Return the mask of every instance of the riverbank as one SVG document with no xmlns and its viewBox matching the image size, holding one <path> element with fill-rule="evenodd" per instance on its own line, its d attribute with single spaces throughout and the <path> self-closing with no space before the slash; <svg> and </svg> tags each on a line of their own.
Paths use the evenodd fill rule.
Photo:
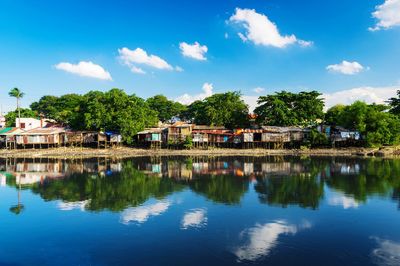
<svg viewBox="0 0 400 266">
<path fill-rule="evenodd" d="M 281 156 L 285 155 L 304 156 L 366 156 L 392 157 L 400 155 L 400 146 L 395 147 L 375 148 L 343 148 L 321 149 L 283 149 L 279 150 L 257 149 L 213 149 L 203 150 L 199 149 L 185 150 L 168 150 L 164 149 L 158 150 L 152 150 L 124 147 L 108 149 L 76 148 L 35 149 L 19 150 L 0 150 L 0 158 L 84 158 L 97 157 L 124 158 L 142 156 L 178 156 L 182 155 L 189 156 L 270 156 L 274 155 Z"/>
</svg>

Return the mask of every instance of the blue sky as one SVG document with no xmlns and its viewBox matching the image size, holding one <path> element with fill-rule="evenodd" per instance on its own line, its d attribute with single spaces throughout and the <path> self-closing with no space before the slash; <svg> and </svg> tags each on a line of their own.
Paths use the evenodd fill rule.
<svg viewBox="0 0 400 266">
<path fill-rule="evenodd" d="M 21 103 L 26 107 L 32 102 L 47 94 L 85 93 L 91 90 L 106 90 L 117 87 L 146 98 L 159 93 L 186 103 L 216 93 L 231 90 L 240 90 L 249 104 L 253 107 L 258 96 L 280 90 L 298 91 L 315 89 L 323 92 L 329 106 L 339 102 L 348 103 L 356 99 L 381 102 L 392 95 L 400 85 L 400 0 L 275 0 L 165 1 L 159 0 L 133 1 L 58 1 L 0 0 L 0 103 L 6 111 L 14 108 L 14 99 L 9 98 L 7 92 L 14 87 L 18 87 L 27 94 Z"/>
</svg>

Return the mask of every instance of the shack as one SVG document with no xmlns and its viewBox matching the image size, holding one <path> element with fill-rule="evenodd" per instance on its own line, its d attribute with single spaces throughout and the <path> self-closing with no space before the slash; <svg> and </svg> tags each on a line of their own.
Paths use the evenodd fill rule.
<svg viewBox="0 0 400 266">
<path fill-rule="evenodd" d="M 55 128 L 51 127 L 49 128 L 37 128 L 26 131 L 22 133 L 17 134 L 15 139 L 16 145 L 24 148 L 26 147 L 30 147 L 34 148 L 39 147 L 39 148 L 46 147 L 59 147 L 62 143 L 62 138 L 59 136 L 66 130 L 63 128 Z"/>
<path fill-rule="evenodd" d="M 1 128 L 0 131 L 0 148 L 13 149 L 17 148 L 16 147 L 16 143 L 15 141 L 16 137 L 16 134 L 23 132 L 23 130 L 19 128 L 13 127 L 7 127 L 5 128 Z"/>
<path fill-rule="evenodd" d="M 158 149 L 162 147 L 163 142 L 165 142 L 165 138 L 166 128 L 149 128 L 137 133 L 137 141 L 139 146 L 141 147 Z"/>
<path fill-rule="evenodd" d="M 194 125 L 182 122 L 177 122 L 173 124 L 169 126 L 168 125 L 167 137 L 166 139 L 168 146 L 173 145 L 179 145 L 183 143 L 186 139 L 191 137 Z"/>
</svg>

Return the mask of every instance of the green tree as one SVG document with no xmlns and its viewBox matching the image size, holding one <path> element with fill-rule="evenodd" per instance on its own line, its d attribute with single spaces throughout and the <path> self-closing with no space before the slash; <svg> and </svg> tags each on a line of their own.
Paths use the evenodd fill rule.
<svg viewBox="0 0 400 266">
<path fill-rule="evenodd" d="M 400 90 L 397 90 L 397 97 L 393 97 L 388 100 L 388 103 L 390 107 L 390 112 L 396 115 L 400 115 Z"/>
<path fill-rule="evenodd" d="M 20 90 L 18 88 L 14 88 L 9 92 L 9 96 L 12 97 L 16 98 L 17 103 L 18 119 L 19 124 L 20 122 L 21 115 L 20 110 L 20 100 L 24 95 L 24 93 Z"/>
<path fill-rule="evenodd" d="M 152 110 L 156 111 L 158 114 L 158 119 L 163 122 L 170 120 L 174 117 L 180 117 L 183 111 L 184 112 L 186 108 L 186 106 L 174 101 L 168 100 L 168 98 L 163 95 L 156 95 L 152 97 L 147 99 L 146 102 Z"/>
<path fill-rule="evenodd" d="M 257 116 L 257 122 L 262 125 L 282 126 L 309 125 L 314 123 L 320 119 L 322 119 L 324 115 L 323 111 L 324 103 L 323 99 L 320 98 L 321 94 L 317 91 L 294 93 L 282 91 L 271 95 L 263 96 L 259 97 L 258 102 L 259 106 L 254 111 Z"/>
<path fill-rule="evenodd" d="M 242 128 L 248 126 L 248 107 L 241 98 L 240 92 L 227 92 L 223 93 L 215 94 L 201 101 L 196 101 L 189 106 L 187 111 L 185 117 L 197 124 L 201 124 L 217 126 L 224 126 L 228 128 Z"/>
</svg>

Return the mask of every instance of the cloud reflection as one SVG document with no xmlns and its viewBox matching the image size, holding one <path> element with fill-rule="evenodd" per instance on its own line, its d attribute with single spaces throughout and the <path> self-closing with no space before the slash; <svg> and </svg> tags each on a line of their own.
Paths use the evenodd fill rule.
<svg viewBox="0 0 400 266">
<path fill-rule="evenodd" d="M 84 212 L 85 208 L 89 202 L 88 200 L 84 200 L 86 201 L 68 202 L 59 202 L 57 205 L 58 209 L 64 211 L 70 211 L 75 209 L 79 209 Z"/>
<path fill-rule="evenodd" d="M 263 225 L 258 224 L 254 227 L 247 229 L 241 233 L 241 237 L 247 239 L 246 243 L 243 245 L 238 247 L 234 252 L 237 257 L 239 261 L 246 260 L 250 261 L 254 261 L 264 256 L 268 255 L 271 250 L 277 245 L 277 241 L 280 235 L 292 235 L 296 234 L 300 230 L 310 228 L 311 224 L 307 221 L 303 222 L 302 224 L 298 225 L 289 224 L 284 221 L 277 221 L 272 223 L 267 223 Z"/>
<path fill-rule="evenodd" d="M 182 219 L 181 224 L 181 228 L 183 229 L 187 229 L 191 227 L 194 228 L 200 228 L 206 225 L 207 223 L 206 209 L 195 209 L 186 213 Z"/>
<path fill-rule="evenodd" d="M 170 201 L 158 201 L 157 203 L 137 207 L 133 207 L 129 208 L 122 212 L 121 217 L 121 223 L 126 224 L 133 222 L 139 223 L 143 223 L 147 221 L 151 216 L 156 216 L 160 215 L 166 211 L 170 207 L 171 203 Z"/>
<path fill-rule="evenodd" d="M 332 206 L 341 206 L 345 209 L 353 208 L 357 208 L 359 207 L 359 203 L 352 197 L 347 196 L 342 193 L 336 192 L 338 193 L 336 193 L 328 199 L 328 204 Z"/>
<path fill-rule="evenodd" d="M 374 238 L 378 244 L 378 248 L 377 248 L 372 251 L 372 255 L 374 260 L 377 265 L 386 266 L 391 266 L 400 265 L 400 243 L 385 239 L 382 239 L 375 237 Z"/>
</svg>

